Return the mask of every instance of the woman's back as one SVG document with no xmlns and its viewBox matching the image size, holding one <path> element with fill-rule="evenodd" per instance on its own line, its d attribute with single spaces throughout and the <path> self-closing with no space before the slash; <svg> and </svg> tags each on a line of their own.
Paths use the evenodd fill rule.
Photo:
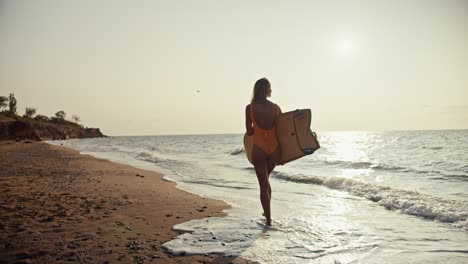
<svg viewBox="0 0 468 264">
<path fill-rule="evenodd" d="M 273 129 L 275 126 L 276 118 L 279 112 L 278 110 L 278 106 L 275 104 L 267 100 L 259 102 L 252 102 L 250 106 L 250 107 L 254 107 L 250 110 L 253 112 L 253 117 L 255 122 L 261 129 L 268 130 Z"/>
</svg>

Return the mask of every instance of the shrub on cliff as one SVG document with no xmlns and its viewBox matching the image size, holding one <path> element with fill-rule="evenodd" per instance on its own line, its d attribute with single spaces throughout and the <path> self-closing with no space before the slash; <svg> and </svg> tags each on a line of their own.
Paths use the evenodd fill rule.
<svg viewBox="0 0 468 264">
<path fill-rule="evenodd" d="M 80 127 L 82 126 L 78 124 L 67 120 L 54 117 L 51 117 L 49 121 L 47 122 L 49 122 L 60 125 L 67 125 L 71 126 Z"/>
<path fill-rule="evenodd" d="M 23 117 L 28 118 L 32 118 L 34 114 L 35 116 L 36 112 L 36 108 L 28 107 L 26 107 L 25 111 L 25 115 L 24 113 Z"/>
<path fill-rule="evenodd" d="M 49 121 L 56 124 L 65 124 L 66 120 L 60 118 L 54 117 L 50 117 Z"/>
<path fill-rule="evenodd" d="M 13 113 L 11 113 L 7 110 L 0 112 L 3 115 L 10 118 L 14 119 L 18 119 L 19 117 L 19 116 Z"/>
<path fill-rule="evenodd" d="M 53 123 L 58 124 L 62 124 L 62 125 L 66 124 L 67 121 L 65 120 L 66 114 L 63 110 L 61 110 L 57 112 L 56 111 L 55 116 L 51 117 L 50 120 Z"/>
<path fill-rule="evenodd" d="M 7 107 L 8 98 L 4 96 L 0 96 L 0 110 L 5 107 Z"/>
<path fill-rule="evenodd" d="M 45 122 L 49 122 L 50 121 L 49 117 L 42 115 L 36 115 L 34 118 L 34 120 L 39 121 Z"/>
<path fill-rule="evenodd" d="M 55 117 L 56 119 L 65 120 L 66 114 L 62 109 L 61 111 L 59 111 L 55 113 Z"/>
</svg>

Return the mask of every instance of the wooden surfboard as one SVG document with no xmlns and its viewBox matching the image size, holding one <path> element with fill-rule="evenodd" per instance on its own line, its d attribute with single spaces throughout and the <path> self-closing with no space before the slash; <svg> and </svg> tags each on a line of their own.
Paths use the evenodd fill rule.
<svg viewBox="0 0 468 264">
<path fill-rule="evenodd" d="M 321 147 L 317 139 L 315 132 L 312 132 L 310 128 L 311 120 L 311 109 L 299 109 L 297 110 L 284 113 L 279 116 L 276 123 L 276 133 L 281 153 L 280 159 L 277 165 L 283 165 L 287 163 L 313 153 Z M 251 156 L 253 144 L 253 136 L 249 136 L 245 133 L 244 138 L 244 148 L 248 159 L 252 164 L 252 156 Z"/>
</svg>

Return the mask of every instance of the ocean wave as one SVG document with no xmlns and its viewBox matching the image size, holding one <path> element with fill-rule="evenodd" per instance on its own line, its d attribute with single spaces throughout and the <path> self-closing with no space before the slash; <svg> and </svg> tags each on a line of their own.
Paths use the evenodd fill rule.
<svg viewBox="0 0 468 264">
<path fill-rule="evenodd" d="M 397 171 L 412 171 L 412 169 L 404 167 L 392 165 L 380 164 L 374 164 L 369 167 L 376 170 L 380 170 Z"/>
<path fill-rule="evenodd" d="M 219 184 L 212 182 L 214 181 L 202 180 L 185 180 L 184 183 L 189 183 L 203 185 L 207 185 L 217 187 L 228 188 L 242 190 L 247 190 L 256 189 L 254 188 L 253 188 L 245 186 L 241 186 L 237 185 L 240 183 L 232 182 L 230 183 L 232 184 L 223 183 L 225 184 Z"/>
<path fill-rule="evenodd" d="M 468 165 L 463 165 L 459 167 L 460 172 L 461 171 L 465 171 L 464 172 L 468 173 Z"/>
<path fill-rule="evenodd" d="M 135 156 L 138 159 L 156 164 L 161 167 L 164 168 L 171 170 L 177 168 L 184 168 L 188 166 L 187 162 L 185 162 L 177 160 L 159 157 L 156 153 L 150 152 L 152 151 L 142 150 L 144 151 L 137 152 Z"/>
<path fill-rule="evenodd" d="M 464 201 L 450 200 L 431 196 L 414 191 L 397 189 L 386 186 L 381 186 L 350 179 L 338 177 L 303 176 L 304 175 L 294 176 L 289 175 L 286 173 L 274 172 L 271 177 L 293 182 L 309 184 L 322 185 L 332 189 L 345 191 L 357 196 L 363 197 L 379 204 L 387 209 L 400 212 L 406 214 L 450 224 L 456 227 L 468 230 L 468 202 Z"/>
<path fill-rule="evenodd" d="M 445 171 L 432 169 L 419 169 L 406 167 L 394 165 L 368 162 L 364 161 L 352 161 L 334 160 L 329 161 L 321 161 L 327 166 L 332 165 L 336 165 L 343 168 L 364 169 L 372 169 L 378 171 L 401 172 L 405 173 L 426 174 L 435 174 L 440 175 L 449 179 L 456 179 L 464 181 L 468 179 L 468 174 L 455 174 L 449 171 Z M 462 171 L 468 173 L 467 165 L 455 169 L 458 171 Z M 425 166 L 431 166 L 437 163 L 444 163 L 442 162 L 431 162 Z"/>
<path fill-rule="evenodd" d="M 450 179 L 452 179 L 460 181 L 468 181 L 468 175 L 456 174 L 445 174 L 444 177 L 445 180 Z"/>
<path fill-rule="evenodd" d="M 311 184 L 322 185 L 326 182 L 324 177 L 316 176 L 307 176 L 301 175 L 291 176 L 286 173 L 279 172 L 273 171 L 272 173 L 272 177 L 275 178 L 293 182 L 300 183 Z"/>
<path fill-rule="evenodd" d="M 424 146 L 421 148 L 423 149 L 438 150 L 440 150 L 444 148 L 440 146 L 438 146 L 428 147 Z"/>
<path fill-rule="evenodd" d="M 152 151 L 158 151 L 159 149 L 157 147 L 153 146 L 152 145 L 149 149 Z"/>
<path fill-rule="evenodd" d="M 328 165 L 336 165 L 341 166 L 350 167 L 358 169 L 365 168 L 369 168 L 373 165 L 371 162 L 357 161 L 352 161 L 334 160 L 328 160 L 323 162 Z"/>
<path fill-rule="evenodd" d="M 136 153 L 135 157 L 138 159 L 153 163 L 159 163 L 163 161 L 163 159 L 158 158 L 153 152 L 145 150 L 144 150 L 137 153 Z"/>
<path fill-rule="evenodd" d="M 245 151 L 243 147 L 238 147 L 240 148 L 237 148 L 229 153 L 231 155 L 237 155 L 243 153 L 245 153 Z"/>
<path fill-rule="evenodd" d="M 336 165 L 346 167 L 350 167 L 356 169 L 369 169 L 380 170 L 395 171 L 399 171 L 408 170 L 409 168 L 398 166 L 386 164 L 368 162 L 366 161 L 354 161 L 334 160 L 328 160 L 323 162 L 327 165 Z"/>
</svg>

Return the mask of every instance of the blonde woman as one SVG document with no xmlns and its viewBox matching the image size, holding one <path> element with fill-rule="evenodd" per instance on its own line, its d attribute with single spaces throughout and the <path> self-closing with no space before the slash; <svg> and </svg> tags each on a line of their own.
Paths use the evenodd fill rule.
<svg viewBox="0 0 468 264">
<path fill-rule="evenodd" d="M 250 104 L 246 106 L 245 115 L 247 135 L 253 136 L 252 160 L 258 180 L 260 188 L 260 198 L 266 220 L 266 225 L 271 227 L 271 209 L 270 205 L 271 199 L 271 187 L 269 181 L 269 176 L 277 164 L 280 157 L 279 145 L 276 136 L 275 126 L 277 117 L 281 114 L 281 110 L 279 106 L 267 99 L 272 94 L 271 84 L 265 77 L 257 81 L 254 86 L 252 99 Z"/>
</svg>

